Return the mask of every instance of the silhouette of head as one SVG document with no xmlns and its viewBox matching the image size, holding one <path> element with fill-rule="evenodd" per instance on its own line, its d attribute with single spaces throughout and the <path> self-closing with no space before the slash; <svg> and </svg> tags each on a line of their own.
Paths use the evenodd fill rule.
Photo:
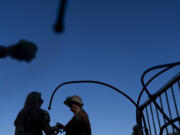
<svg viewBox="0 0 180 135">
<path fill-rule="evenodd" d="M 84 105 L 80 96 L 76 95 L 72 96 L 71 96 L 67 98 L 66 99 L 64 102 L 64 104 L 70 107 L 71 104 L 76 104 L 80 106 L 81 107 Z"/>
<path fill-rule="evenodd" d="M 75 95 L 67 98 L 66 97 L 66 101 L 65 99 L 64 104 L 68 106 L 73 113 L 76 113 L 80 111 L 83 105 L 84 105 L 80 96 Z"/>
<path fill-rule="evenodd" d="M 31 109 L 36 109 L 40 108 L 43 102 L 42 98 L 41 97 L 41 93 L 37 92 L 31 92 L 31 94 L 30 92 L 26 98 L 25 105 L 24 103 L 24 108 Z"/>
</svg>

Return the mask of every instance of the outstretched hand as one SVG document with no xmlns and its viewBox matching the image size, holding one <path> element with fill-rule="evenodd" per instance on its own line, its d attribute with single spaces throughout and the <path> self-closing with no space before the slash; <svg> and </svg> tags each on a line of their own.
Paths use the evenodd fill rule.
<svg viewBox="0 0 180 135">
<path fill-rule="evenodd" d="M 53 127 L 54 133 L 51 135 L 56 135 L 60 132 L 61 134 L 63 131 L 62 125 L 63 127 L 63 125 L 59 123 L 56 123 L 55 127 L 54 125 Z"/>
<path fill-rule="evenodd" d="M 60 131 L 60 130 L 57 126 L 53 126 L 52 129 L 53 129 L 53 133 L 50 135 L 57 135 Z"/>
<path fill-rule="evenodd" d="M 56 127 L 63 130 L 64 129 L 64 125 L 60 123 L 56 122 Z"/>
</svg>

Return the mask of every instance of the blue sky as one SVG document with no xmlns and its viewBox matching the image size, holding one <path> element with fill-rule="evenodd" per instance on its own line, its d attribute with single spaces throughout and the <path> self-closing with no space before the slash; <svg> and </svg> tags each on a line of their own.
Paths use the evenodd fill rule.
<svg viewBox="0 0 180 135">
<path fill-rule="evenodd" d="M 148 68 L 156 65 L 179 61 L 180 11 L 180 3 L 175 0 L 145 0 L 90 0 L 92 1 L 76 0 L 68 1 L 67 11 L 65 18 L 65 31 L 61 34 L 54 33 L 53 28 L 57 15 L 57 11 L 59 0 L 32 0 L 28 1 L 20 0 L 0 0 L 0 33 L 1 37 L 0 44 L 7 46 L 16 43 L 21 39 L 34 42 L 38 47 L 37 57 L 31 63 L 19 62 L 10 58 L 0 59 L 1 73 L 0 81 L 1 83 L 0 87 L 1 127 L 1 133 L 7 135 L 14 134 L 14 128 L 13 122 L 18 112 L 22 107 L 26 96 L 29 92 L 34 91 L 42 92 L 42 96 L 45 101 L 42 108 L 47 109 L 50 97 L 55 87 L 64 82 L 78 80 L 95 80 L 108 83 L 118 88 L 130 96 L 136 101 L 141 88 L 140 81 L 141 74 Z M 66 124 L 73 115 L 63 103 L 64 99 L 68 96 L 76 94 L 81 96 L 85 105 L 85 109 L 88 113 L 91 121 L 93 135 L 119 135 L 117 134 L 127 135 L 131 134 L 133 125 L 135 124 L 135 107 L 125 98 L 116 92 L 106 87 L 94 84 L 75 84 L 65 86 L 58 91 L 55 96 L 53 101 L 52 108 L 49 112 L 52 120 L 50 124 L 54 125 L 56 121 Z M 157 81 L 153 86 L 157 88 L 161 87 Z M 164 79 L 168 79 L 167 75 Z M 179 72 L 179 69 L 174 70 Z"/>
</svg>

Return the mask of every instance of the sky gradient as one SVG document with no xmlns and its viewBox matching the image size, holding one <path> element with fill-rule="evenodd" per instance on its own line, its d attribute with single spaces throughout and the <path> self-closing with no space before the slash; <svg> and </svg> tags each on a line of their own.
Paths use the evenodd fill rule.
<svg viewBox="0 0 180 135">
<path fill-rule="evenodd" d="M 68 0 L 67 11 L 65 17 L 65 31 L 61 34 L 57 34 L 52 30 L 56 19 L 59 0 L 32 0 L 28 1 L 20 0 L 0 0 L 0 34 L 1 39 L 0 44 L 6 46 L 16 43 L 22 39 L 35 43 L 38 47 L 37 57 L 31 63 L 19 62 L 8 57 L 4 59 L 0 59 L 0 65 L 1 69 L 0 78 L 0 99 L 1 115 L 0 117 L 1 133 L 5 135 L 10 135 L 14 134 L 14 127 L 13 123 L 17 114 L 23 106 L 26 95 L 32 91 L 38 91 L 42 93 L 42 96 L 45 101 L 42 108 L 47 109 L 52 92 L 59 84 L 67 81 L 84 80 L 93 80 L 105 82 L 117 87 L 136 101 L 141 89 L 140 79 L 141 75 L 146 69 L 156 65 L 179 61 L 180 39 L 180 2 L 177 0 L 120 0 L 93 0 L 89 1 L 79 0 Z M 135 107 L 126 98 L 114 91 L 106 87 L 94 84 L 74 84 L 62 87 L 56 94 L 53 101 L 52 108 L 49 112 L 51 116 L 51 125 L 54 125 L 56 121 L 66 124 L 73 115 L 63 103 L 64 99 L 68 96 L 76 94 L 81 96 L 85 104 L 84 108 L 88 112 L 92 128 L 92 135 L 130 135 L 136 119 L 135 114 Z M 153 84 L 152 93 L 162 86 L 158 81 Z M 164 76 L 165 82 L 172 75 L 179 71 L 178 67 L 168 76 Z"/>
</svg>

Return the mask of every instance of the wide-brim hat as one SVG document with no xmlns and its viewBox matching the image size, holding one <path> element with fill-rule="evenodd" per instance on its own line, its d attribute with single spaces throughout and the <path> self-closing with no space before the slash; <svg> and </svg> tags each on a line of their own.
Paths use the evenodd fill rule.
<svg viewBox="0 0 180 135">
<path fill-rule="evenodd" d="M 65 101 L 64 102 L 65 105 L 70 106 L 72 104 L 77 104 L 81 106 L 82 107 L 84 105 L 80 96 L 75 95 L 73 96 L 67 97 Z"/>
</svg>

